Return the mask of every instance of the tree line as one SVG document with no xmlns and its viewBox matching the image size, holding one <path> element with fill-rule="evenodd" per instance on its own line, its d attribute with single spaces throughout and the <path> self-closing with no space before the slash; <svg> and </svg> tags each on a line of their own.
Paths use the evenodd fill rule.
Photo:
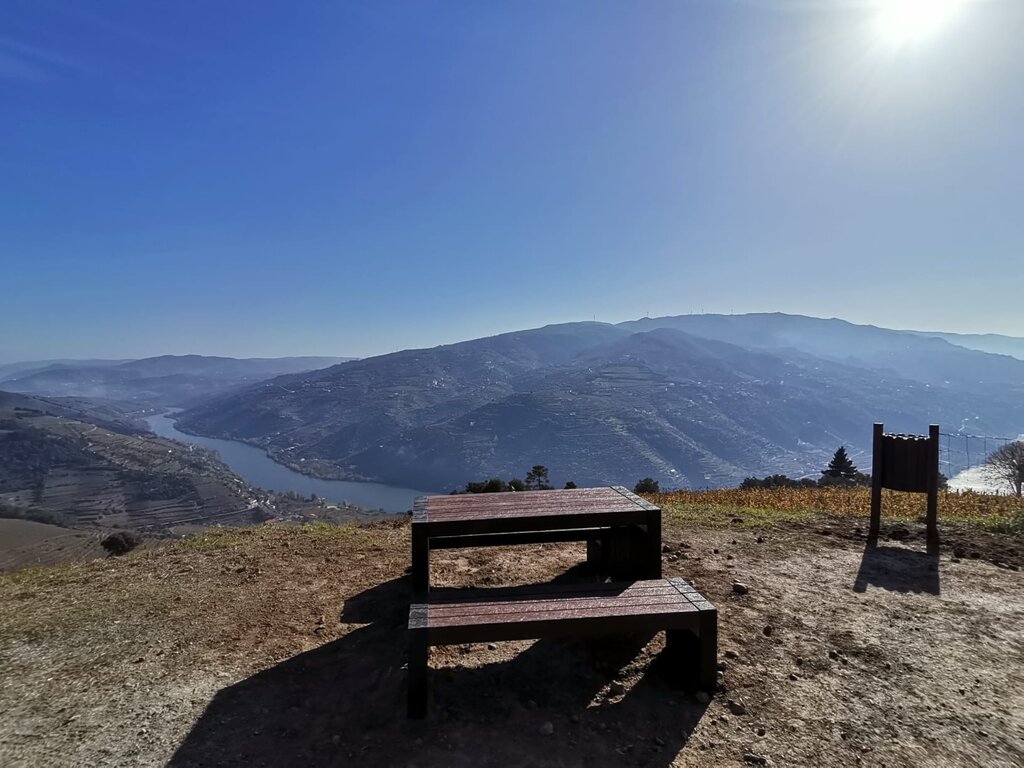
<svg viewBox="0 0 1024 768">
<path fill-rule="evenodd" d="M 870 486 L 871 476 L 860 471 L 849 456 L 844 446 L 840 446 L 835 452 L 819 478 L 791 478 L 784 474 L 775 474 L 762 477 L 747 477 L 740 484 L 740 489 L 753 489 L 847 487 Z M 987 457 L 984 465 L 991 476 L 1006 483 L 1017 497 L 1021 497 L 1024 490 L 1024 441 L 1015 441 L 1007 444 Z M 451 492 L 453 494 L 548 490 L 553 488 L 549 481 L 549 469 L 543 465 L 537 464 L 532 466 L 523 479 L 514 478 L 506 480 L 496 477 L 481 481 L 469 481 L 465 487 Z M 659 481 L 648 477 L 638 480 L 633 489 L 636 494 L 655 494 L 660 492 Z M 948 478 L 939 472 L 939 488 L 945 491 L 948 487 Z M 569 481 L 563 486 L 567 489 L 577 488 L 576 482 Z"/>
<path fill-rule="evenodd" d="M 871 475 L 860 472 L 846 451 L 844 446 L 840 446 L 836 451 L 819 478 L 791 478 L 783 474 L 774 474 L 762 478 L 754 477 L 745 478 L 740 485 L 741 489 L 754 489 L 846 487 L 871 486 Z M 948 486 L 948 479 L 940 471 L 939 476 L 939 488 L 945 490 Z"/>
<path fill-rule="evenodd" d="M 513 478 L 506 481 L 496 477 L 481 481 L 469 481 L 464 488 L 452 491 L 451 495 L 471 493 L 492 493 L 514 491 L 519 492 L 543 490 L 552 490 L 553 486 L 549 483 L 549 469 L 543 465 L 538 464 L 532 466 L 523 479 Z M 565 483 L 564 489 L 573 489 L 578 486 L 572 480 Z"/>
</svg>

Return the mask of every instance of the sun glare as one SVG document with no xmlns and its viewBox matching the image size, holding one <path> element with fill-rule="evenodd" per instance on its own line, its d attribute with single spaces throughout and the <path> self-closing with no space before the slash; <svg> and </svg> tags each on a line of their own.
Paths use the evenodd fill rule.
<svg viewBox="0 0 1024 768">
<path fill-rule="evenodd" d="M 944 27 L 964 4 L 966 0 L 882 0 L 877 17 L 877 30 L 880 37 L 892 45 L 901 46 L 917 42 L 929 37 Z"/>
</svg>

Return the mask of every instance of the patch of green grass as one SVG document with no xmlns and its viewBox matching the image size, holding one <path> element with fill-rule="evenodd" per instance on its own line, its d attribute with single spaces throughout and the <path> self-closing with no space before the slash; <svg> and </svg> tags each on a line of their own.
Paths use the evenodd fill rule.
<svg viewBox="0 0 1024 768">
<path fill-rule="evenodd" d="M 303 533 L 311 535 L 317 538 L 349 538 L 356 530 L 359 527 L 353 523 L 344 523 L 340 524 L 324 521 L 317 521 L 303 524 L 300 529 Z"/>
<path fill-rule="evenodd" d="M 188 550 L 203 552 L 222 550 L 237 546 L 253 536 L 254 528 L 237 528 L 227 527 L 209 529 L 193 537 L 181 542 L 181 546 Z"/>
<path fill-rule="evenodd" d="M 193 551 L 210 552 L 244 546 L 257 545 L 261 542 L 286 541 L 290 539 L 305 539 L 317 542 L 337 544 L 342 543 L 359 545 L 375 543 L 380 534 L 356 523 L 338 524 L 319 521 L 297 525 L 279 525 L 238 528 L 228 527 L 210 529 L 181 543 L 185 548 Z"/>
<path fill-rule="evenodd" d="M 981 522 L 985 527 L 994 532 L 1016 536 L 1024 536 L 1024 507 L 1021 507 L 1007 517 L 995 520 L 985 520 Z"/>
<path fill-rule="evenodd" d="M 0 574 L 0 587 L 27 588 L 37 587 L 54 586 L 66 583 L 78 577 L 82 570 L 82 563 L 30 566 L 21 568 Z"/>
<path fill-rule="evenodd" d="M 318 542 L 338 544 L 342 543 L 359 547 L 379 544 L 381 537 L 380 532 L 358 523 L 344 523 L 338 524 L 320 521 L 303 524 L 300 530 L 303 535 L 309 537 Z"/>
</svg>

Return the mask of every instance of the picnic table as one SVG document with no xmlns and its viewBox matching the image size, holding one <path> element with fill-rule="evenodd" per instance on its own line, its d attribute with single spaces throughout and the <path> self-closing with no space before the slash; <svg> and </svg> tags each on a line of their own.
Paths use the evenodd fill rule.
<svg viewBox="0 0 1024 768">
<path fill-rule="evenodd" d="M 409 654 L 408 715 L 419 719 L 427 714 L 429 650 L 434 645 L 551 637 L 586 636 L 605 633 L 666 632 L 666 650 L 674 660 L 671 666 L 695 687 L 710 691 L 715 687 L 717 644 L 717 609 L 681 578 L 661 579 L 661 509 L 621 487 L 419 497 L 414 504 L 412 526 L 412 574 L 413 594 L 408 627 Z M 429 594 L 429 565 L 431 549 L 587 540 L 589 561 L 610 571 L 620 581 L 578 584 L 545 584 L 495 589 L 439 590 Z"/>
<path fill-rule="evenodd" d="M 564 541 L 588 541 L 588 561 L 619 578 L 661 578 L 661 510 L 622 486 L 595 488 L 418 497 L 414 504 L 412 519 L 412 581 L 414 595 L 425 595 L 429 590 L 429 563 L 431 550 L 437 549 Z"/>
</svg>

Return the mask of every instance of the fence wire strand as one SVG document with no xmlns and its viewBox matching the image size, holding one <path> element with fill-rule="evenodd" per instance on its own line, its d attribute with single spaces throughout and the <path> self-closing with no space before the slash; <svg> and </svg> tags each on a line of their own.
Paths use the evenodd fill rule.
<svg viewBox="0 0 1024 768">
<path fill-rule="evenodd" d="M 940 432 L 940 463 L 943 467 L 943 474 L 950 478 L 964 471 L 983 466 L 990 455 L 1004 446 L 1018 440 L 1018 438 L 957 433 Z M 972 441 L 975 447 L 972 453 Z"/>
</svg>

